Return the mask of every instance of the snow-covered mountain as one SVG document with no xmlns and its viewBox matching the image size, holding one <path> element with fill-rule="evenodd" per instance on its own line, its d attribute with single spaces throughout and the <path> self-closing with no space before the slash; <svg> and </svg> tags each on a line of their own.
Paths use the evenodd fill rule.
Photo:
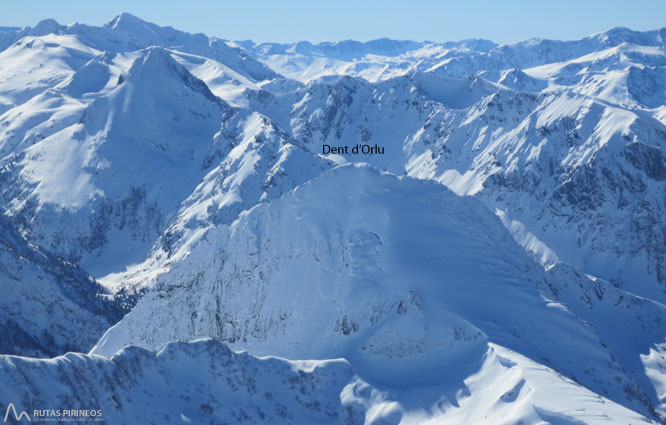
<svg viewBox="0 0 666 425">
<path fill-rule="evenodd" d="M 595 330 L 562 307 L 556 309 L 538 288 L 547 286 L 546 272 L 532 262 L 523 249 L 516 244 L 499 219 L 476 200 L 457 196 L 440 184 L 383 174 L 367 166 L 341 166 L 277 199 L 254 207 L 229 226 L 219 226 L 191 249 L 190 255 L 167 273 L 121 322 L 109 330 L 91 352 L 110 356 L 128 344 L 157 350 L 169 341 L 211 336 L 230 342 L 232 348 L 247 349 L 252 353 L 290 358 L 347 358 L 368 382 L 383 382 L 392 385 L 435 385 L 440 378 L 437 371 L 472 362 L 486 352 L 489 342 L 499 344 L 550 366 L 603 395 L 647 414 L 655 403 L 615 359 Z M 663 329 L 649 324 L 653 343 Z M 570 352 L 586 352 L 584 357 L 571 357 Z"/>
<path fill-rule="evenodd" d="M 92 351 L 110 358 L 70 354 L 49 362 L 3 357 L 1 392 L 24 410 L 31 401 L 54 407 L 57 400 L 81 400 L 108 413 L 110 422 L 123 424 L 129 411 L 148 422 L 236 418 L 262 422 L 399 423 L 541 423 L 638 423 L 666 417 L 666 138 L 666 29 L 640 33 L 620 27 L 576 41 L 535 40 L 500 46 L 486 40 L 439 43 L 388 40 L 282 44 L 227 41 L 149 23 L 123 13 L 102 27 L 44 21 L 33 28 L 0 28 L 0 226 L 0 282 L 10 295 L 0 305 L 5 332 L 0 346 L 5 354 L 47 356 L 86 350 L 107 330 Z M 281 394 L 273 400 L 251 401 L 241 385 L 250 376 Z M 65 386 L 50 392 L 55 376 L 75 374 L 90 387 L 118 389 L 86 391 Z M 324 147 L 374 146 L 373 154 L 325 153 Z M 171 343 L 211 337 L 250 354 L 237 355 L 218 342 Z M 201 375 L 181 375 L 192 364 L 205 365 Z M 216 357 L 237 365 L 231 370 L 217 370 Z M 295 381 L 309 381 L 306 399 Z M 214 404 L 222 394 L 235 401 L 228 405 Z M 195 410 L 185 400 L 208 399 Z M 162 390 L 185 383 L 175 393 Z M 119 386 L 122 376 L 137 376 Z M 24 379 L 40 383 L 27 389 Z M 117 325 L 123 309 L 132 309 Z"/>
</svg>

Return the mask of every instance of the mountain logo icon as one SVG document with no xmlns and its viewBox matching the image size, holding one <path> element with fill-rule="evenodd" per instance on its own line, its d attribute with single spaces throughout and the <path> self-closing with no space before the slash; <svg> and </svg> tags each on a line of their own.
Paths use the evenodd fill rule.
<svg viewBox="0 0 666 425">
<path fill-rule="evenodd" d="M 9 403 L 4 417 L 4 421 L 2 422 L 7 422 L 9 417 L 10 412 L 12 412 L 14 417 L 16 421 L 21 421 L 23 417 L 27 418 L 28 422 L 31 422 L 31 419 L 29 415 L 24 411 L 22 411 L 19 415 L 17 412 L 15 407 L 13 403 Z"/>
</svg>

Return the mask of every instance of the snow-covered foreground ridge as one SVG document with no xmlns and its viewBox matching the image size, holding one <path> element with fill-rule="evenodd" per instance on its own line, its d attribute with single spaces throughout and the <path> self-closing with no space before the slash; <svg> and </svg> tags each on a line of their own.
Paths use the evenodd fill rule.
<svg viewBox="0 0 666 425">
<path fill-rule="evenodd" d="M 558 375 L 553 371 L 500 346 L 488 346 L 481 356 L 459 368 L 438 370 L 442 378 L 437 385 L 420 388 L 395 388 L 370 385 L 345 360 L 291 361 L 273 357 L 255 357 L 246 353 L 235 353 L 217 340 L 201 340 L 187 343 L 171 343 L 156 353 L 135 347 L 128 347 L 110 358 L 77 354 L 69 354 L 49 360 L 40 360 L 0 355 L 0 373 L 6 378 L 0 381 L 0 407 L 4 411 L 9 402 L 19 411 L 78 409 L 99 410 L 105 423 L 122 424 L 151 423 L 175 424 L 190 423 L 316 424 L 499 424 L 583 423 L 588 424 L 648 424 L 653 422 Z"/>
<path fill-rule="evenodd" d="M 440 43 L 385 40 L 288 45 L 233 42 L 158 26 L 123 13 L 102 27 L 44 21 L 33 28 L 0 30 L 0 280 L 0 346 L 5 354 L 44 357 L 93 348 L 90 355 L 70 354 L 50 360 L 1 358 L 0 407 L 39 409 L 67 400 L 103 410 L 110 423 L 186 422 L 371 423 L 637 423 L 666 418 L 666 29 L 644 32 L 618 28 L 575 41 L 532 40 L 502 47 L 486 40 Z M 323 146 L 381 146 L 383 154 L 323 155 Z M 296 362 L 255 356 L 316 360 Z M 211 337 L 217 341 L 173 343 Z M 73 375 L 87 384 L 75 389 Z"/>
</svg>

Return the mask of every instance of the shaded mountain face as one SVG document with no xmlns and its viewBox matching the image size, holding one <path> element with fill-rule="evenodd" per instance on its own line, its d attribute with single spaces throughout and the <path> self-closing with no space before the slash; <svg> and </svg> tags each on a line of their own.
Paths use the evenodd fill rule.
<svg viewBox="0 0 666 425">
<path fill-rule="evenodd" d="M 499 422 L 637 423 L 664 416 L 664 303 L 666 299 L 665 181 L 666 105 L 664 30 L 645 32 L 615 29 L 572 42 L 537 40 L 499 46 L 484 40 L 437 43 L 386 40 L 289 45 L 231 42 L 161 27 L 124 13 L 102 27 L 44 21 L 33 28 L 0 30 L 0 201 L 4 231 L 0 243 L 0 281 L 12 295 L 0 308 L 6 331 L 1 352 L 42 357 L 89 349 L 104 332 L 92 351 L 110 358 L 128 343 L 156 351 L 173 341 L 212 337 L 255 355 L 319 359 L 307 365 L 235 355 L 219 342 L 172 344 L 159 355 L 133 347 L 108 360 L 97 356 L 69 355 L 49 363 L 3 358 L 7 391 L 24 410 L 32 399 L 49 406 L 66 392 L 78 400 L 86 397 L 65 386 L 60 395 L 46 391 L 57 376 L 76 374 L 91 388 L 120 388 L 84 394 L 120 423 L 124 411 L 153 422 L 160 409 L 170 406 L 160 420 L 179 421 L 228 416 L 267 422 L 297 422 L 306 417 L 332 423 Z M 267 403 L 250 401 L 240 382 L 259 375 L 282 395 Z M 177 401 L 194 397 L 195 387 L 212 401 L 220 390 L 234 399 L 234 407 L 205 403 L 193 410 Z M 324 147 L 380 146 L 383 153 L 325 154 Z M 204 364 L 204 374 L 185 378 L 176 370 Z M 233 371 L 218 371 L 215 358 L 239 364 Z M 161 390 L 185 382 L 176 395 Z M 27 389 L 24 376 L 41 383 Z M 554 402 L 552 389 L 567 396 Z"/>
<path fill-rule="evenodd" d="M 28 243 L 9 224 L 5 218 L 0 218 L 0 285 L 3 295 L 0 299 L 0 351 L 4 354 L 12 354 L 37 357 L 51 357 L 67 351 L 87 351 L 108 327 L 120 319 L 125 311 L 120 300 L 114 297 L 78 267 Z"/>
</svg>

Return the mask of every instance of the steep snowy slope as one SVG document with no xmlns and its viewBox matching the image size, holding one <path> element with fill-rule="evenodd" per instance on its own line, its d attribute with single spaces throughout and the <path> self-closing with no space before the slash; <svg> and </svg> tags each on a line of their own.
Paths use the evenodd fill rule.
<svg viewBox="0 0 666 425">
<path fill-rule="evenodd" d="M 191 192 L 205 174 L 204 159 L 231 108 L 213 95 L 204 83 L 194 77 L 161 48 L 143 50 L 132 62 L 126 56 L 110 54 L 94 58 L 62 84 L 5 113 L 0 119 L 3 123 L 2 146 L 2 197 L 5 211 L 33 242 L 74 261 L 79 261 L 97 277 L 141 260 L 163 229 L 167 217 Z M 119 73 L 123 66 L 130 64 L 129 69 Z"/>
<path fill-rule="evenodd" d="M 559 376 L 553 371 L 499 346 L 490 347 L 469 375 L 461 374 L 437 386 L 414 390 L 374 387 L 357 376 L 345 360 L 291 361 L 274 358 L 259 358 L 243 353 L 235 353 L 216 340 L 201 340 L 188 343 L 171 343 L 156 354 L 136 347 L 126 348 L 111 358 L 73 354 L 43 361 L 5 356 L 0 356 L 0 382 L 1 412 L 12 402 L 18 412 L 25 410 L 32 415 L 34 410 L 82 409 L 99 410 L 105 422 L 117 424 L 153 423 L 176 424 L 186 423 L 337 424 L 448 424 L 471 423 L 483 424 L 512 423 L 534 424 L 555 423 L 615 424 L 619 423 L 646 424 L 654 422 L 593 393 Z"/>
<path fill-rule="evenodd" d="M 118 302 L 113 300 L 108 292 L 94 281 L 82 270 L 29 244 L 12 228 L 4 217 L 0 217 L 0 286 L 2 293 L 0 300 L 0 353 L 39 357 L 48 357 L 71 351 L 87 351 L 102 334 L 109 327 L 121 318 L 123 312 Z"/>
<path fill-rule="evenodd" d="M 569 265 L 559 263 L 548 268 L 548 273 L 551 279 L 548 283 L 549 291 L 555 299 L 563 304 L 593 327 L 607 346 L 613 353 L 614 357 L 637 382 L 650 393 L 657 406 L 657 411 L 662 417 L 666 417 L 666 402 L 664 382 L 666 366 L 666 359 L 663 355 L 664 339 L 666 334 L 666 307 L 662 304 L 626 292 L 606 281 L 579 273 Z"/>
<path fill-rule="evenodd" d="M 227 341 L 232 347 L 247 349 L 254 354 L 283 356 L 289 358 L 347 358 L 362 377 L 372 383 L 419 387 L 438 384 L 440 379 L 435 371 L 459 365 L 471 365 L 482 359 L 491 341 L 549 366 L 601 394 L 645 414 L 651 414 L 655 401 L 628 376 L 592 328 L 558 304 L 547 301 L 536 287 L 546 285 L 547 277 L 511 238 L 498 219 L 475 199 L 459 197 L 439 184 L 383 174 L 367 166 L 341 166 L 279 198 L 246 211 L 230 226 L 218 226 L 191 248 L 190 255 L 172 267 L 121 322 L 107 332 L 92 352 L 109 356 L 129 343 L 157 350 L 169 341 L 211 336 Z"/>
<path fill-rule="evenodd" d="M 150 287 L 158 276 L 168 270 L 171 264 L 186 257 L 193 244 L 207 236 L 208 231 L 218 225 L 228 225 L 241 213 L 259 203 L 279 196 L 296 186 L 317 176 L 332 166 L 333 162 L 313 154 L 303 147 L 296 144 L 273 122 L 260 114 L 237 110 L 223 131 L 226 135 L 222 142 L 214 145 L 204 163 L 219 163 L 204 176 L 202 181 L 182 203 L 176 215 L 152 248 L 150 254 L 146 260 L 119 273 L 113 273 L 100 280 L 104 285 L 115 290 L 122 289 L 129 292 Z"/>
<path fill-rule="evenodd" d="M 475 193 L 494 210 L 498 210 L 518 240 L 545 263 L 561 259 L 588 273 L 616 281 L 630 291 L 662 301 L 666 299 L 664 223 L 659 217 L 663 215 L 664 175 L 666 168 L 664 126 L 644 113 L 631 111 L 576 95 L 530 97 L 499 92 L 465 114 L 474 117 L 476 122 L 464 122 L 441 139 L 443 148 L 427 148 L 410 167 L 410 174 L 434 176 L 460 193 Z M 517 124 L 506 132 L 503 117 L 509 109 Z M 457 124 L 445 118 L 432 127 L 449 129 Z M 456 165 L 466 159 L 470 161 L 465 168 Z M 458 150 L 458 157 L 448 153 Z"/>
</svg>

